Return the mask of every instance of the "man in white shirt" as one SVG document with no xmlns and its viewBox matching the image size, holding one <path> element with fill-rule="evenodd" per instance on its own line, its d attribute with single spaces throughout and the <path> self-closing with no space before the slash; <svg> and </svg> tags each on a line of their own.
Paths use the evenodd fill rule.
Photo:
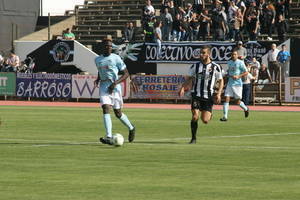
<svg viewBox="0 0 300 200">
<path fill-rule="evenodd" d="M 154 16 L 155 14 L 155 10 L 151 3 L 151 0 L 146 0 L 146 4 L 144 8 L 144 15 Z"/>
<path fill-rule="evenodd" d="M 276 47 L 276 45 L 274 42 L 271 47 L 271 50 L 269 50 L 267 56 L 268 64 L 268 68 L 270 72 L 271 77 L 273 82 L 278 82 L 279 80 L 279 68 L 280 68 L 279 64 L 277 60 L 277 58 L 279 51 Z M 273 75 L 273 71 L 274 73 L 274 78 Z"/>
<path fill-rule="evenodd" d="M 14 52 L 15 51 L 11 51 L 9 56 L 8 59 L 8 64 L 12 69 L 15 73 L 16 72 L 18 67 L 19 67 L 20 63 L 19 55 L 18 57 Z"/>
<path fill-rule="evenodd" d="M 154 35 L 154 39 L 157 44 L 157 58 L 160 59 L 161 59 L 161 50 L 162 34 L 161 30 L 162 24 L 162 23 L 163 22 L 159 21 L 157 22 L 156 22 L 155 26 Z"/>
</svg>

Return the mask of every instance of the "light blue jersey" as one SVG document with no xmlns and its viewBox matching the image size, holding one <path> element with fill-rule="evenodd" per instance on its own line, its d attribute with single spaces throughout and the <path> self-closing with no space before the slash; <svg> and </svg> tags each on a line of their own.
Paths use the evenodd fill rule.
<svg viewBox="0 0 300 200">
<path fill-rule="evenodd" d="M 241 77 L 240 79 L 233 79 L 232 76 L 239 75 L 247 71 L 247 69 L 243 61 L 238 59 L 238 60 L 235 61 L 231 60 L 228 63 L 228 76 L 229 74 L 228 85 L 231 86 L 241 86 L 243 85 Z"/>
<path fill-rule="evenodd" d="M 97 67 L 100 78 L 100 94 L 106 93 L 108 92 L 108 88 L 113 82 L 117 81 L 119 77 L 118 74 L 121 71 L 125 70 L 126 66 L 121 57 L 113 53 L 108 56 L 105 56 L 101 55 L 95 58 L 95 62 Z M 121 91 L 121 85 L 119 84 L 115 87 L 115 91 Z"/>
</svg>

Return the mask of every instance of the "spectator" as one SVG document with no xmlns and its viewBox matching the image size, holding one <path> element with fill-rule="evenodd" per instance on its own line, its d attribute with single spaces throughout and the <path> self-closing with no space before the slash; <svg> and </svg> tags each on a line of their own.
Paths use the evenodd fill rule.
<svg viewBox="0 0 300 200">
<path fill-rule="evenodd" d="M 135 30 L 134 26 L 132 22 L 127 22 L 124 32 L 125 37 L 125 41 L 126 41 L 131 43 L 135 41 Z"/>
<path fill-rule="evenodd" d="M 267 40 L 272 40 L 272 35 L 275 22 L 275 20 L 276 12 L 274 7 L 273 4 L 269 4 L 266 9 L 264 15 L 265 25 L 266 31 L 268 34 Z"/>
<path fill-rule="evenodd" d="M 143 9 L 143 15 L 147 18 L 151 19 L 154 15 L 155 17 L 155 10 L 151 3 L 151 0 L 146 0 L 145 4 L 146 4 Z"/>
<path fill-rule="evenodd" d="M 202 13 L 200 15 L 199 21 L 200 23 L 198 39 L 200 40 L 200 37 L 202 37 L 202 40 L 205 41 L 206 41 L 206 38 L 210 36 L 210 29 L 211 17 L 210 17 L 207 9 L 204 9 Z"/>
<path fill-rule="evenodd" d="M 248 74 L 242 78 L 243 83 L 242 100 L 245 104 L 245 105 L 249 105 L 251 96 L 251 89 L 252 83 L 251 85 L 252 81 L 256 78 L 251 74 L 251 65 L 252 64 L 248 63 L 246 65 L 248 72 Z"/>
<path fill-rule="evenodd" d="M 234 40 L 234 36 L 235 38 L 233 31 L 234 33 L 234 28 L 235 22 L 237 11 L 239 8 L 236 6 L 234 1 L 230 1 L 228 11 L 228 21 L 229 31 L 228 40 L 229 38 L 232 42 Z"/>
<path fill-rule="evenodd" d="M 165 8 L 166 8 L 170 7 L 168 6 L 169 0 L 162 0 L 161 5 L 160 13 L 164 13 L 165 12 Z"/>
<path fill-rule="evenodd" d="M 165 8 L 164 12 L 161 16 L 162 24 L 163 24 L 162 28 L 162 32 L 163 38 L 161 38 L 165 41 L 170 41 L 171 39 L 171 35 L 173 19 L 171 14 L 169 13 L 168 8 Z"/>
<path fill-rule="evenodd" d="M 194 14 L 193 15 L 190 22 L 191 34 L 191 41 L 195 41 L 198 40 L 199 28 L 199 24 L 196 13 Z"/>
<path fill-rule="evenodd" d="M 267 57 L 268 63 L 268 67 L 270 71 L 271 78 L 273 82 L 277 82 L 279 79 L 278 80 L 279 72 L 278 74 L 279 70 L 279 66 L 280 67 L 278 62 L 277 59 L 277 58 L 279 51 L 276 47 L 276 45 L 274 42 L 271 46 L 271 50 L 268 51 Z M 274 74 L 274 79 L 273 76 L 273 72 Z"/>
<path fill-rule="evenodd" d="M 251 1 L 250 3 L 249 1 L 249 6 L 246 11 L 245 16 L 246 21 L 247 25 L 247 30 L 249 35 L 249 39 L 253 41 L 255 41 L 257 36 L 257 34 L 259 30 L 259 14 L 260 14 L 257 6 L 255 1 Z"/>
<path fill-rule="evenodd" d="M 19 56 L 16 55 L 13 50 L 11 51 L 10 52 L 9 56 L 7 60 L 7 64 L 9 65 L 11 69 L 8 70 L 11 71 L 16 72 L 18 67 L 19 67 L 20 63 L 20 61 Z"/>
<path fill-rule="evenodd" d="M 151 18 L 153 19 L 149 19 L 151 20 L 145 24 L 144 28 L 145 42 L 154 42 L 154 28 L 155 18 Z"/>
<path fill-rule="evenodd" d="M 70 28 L 68 28 L 64 31 L 66 32 L 63 34 L 63 39 L 70 40 L 75 40 L 75 37 L 74 32 L 73 34 Z"/>
<path fill-rule="evenodd" d="M 269 70 L 265 64 L 262 64 L 260 70 L 259 69 L 258 79 L 257 83 L 260 84 L 266 84 L 272 82 L 271 76 Z M 260 90 L 262 90 L 264 86 L 265 85 L 259 85 L 256 87 Z"/>
<path fill-rule="evenodd" d="M 9 59 L 8 58 L 4 58 L 4 60 L 2 66 L 1 72 L 15 72 L 16 68 L 12 67 L 9 63 Z"/>
<path fill-rule="evenodd" d="M 181 8 L 183 5 L 183 0 L 174 0 L 173 3 L 174 1 L 174 6 L 178 8 Z"/>
<path fill-rule="evenodd" d="M 190 41 L 191 39 L 191 29 L 190 24 L 187 17 L 183 17 L 183 19 L 181 23 L 181 39 L 179 40 L 184 41 Z"/>
<path fill-rule="evenodd" d="M 186 17 L 191 18 L 194 13 L 193 9 L 192 4 L 188 3 L 187 6 L 186 10 L 184 12 L 183 16 Z"/>
<path fill-rule="evenodd" d="M 276 0 L 275 5 L 276 17 L 276 21 L 278 21 L 279 17 L 279 15 L 284 15 L 285 13 L 285 3 L 284 1 L 286 0 Z"/>
<path fill-rule="evenodd" d="M 161 49 L 162 37 L 161 26 L 162 28 L 162 23 L 161 21 L 157 21 L 155 24 L 154 35 L 154 41 L 156 42 L 157 46 L 157 58 L 160 59 L 161 57 Z"/>
<path fill-rule="evenodd" d="M 240 9 L 241 9 L 241 12 L 243 16 L 245 16 L 246 8 L 246 6 L 243 0 L 236 0 L 235 3 L 236 6 Z"/>
<path fill-rule="evenodd" d="M 250 72 L 257 80 L 258 76 L 259 70 L 261 67 L 261 65 L 259 61 L 256 61 L 258 60 L 254 57 L 253 56 L 251 64 L 251 68 Z"/>
<path fill-rule="evenodd" d="M 0 72 L 1 72 L 3 67 L 4 61 L 4 59 L 0 53 Z"/>
<path fill-rule="evenodd" d="M 229 13 L 228 12 L 230 5 L 231 0 L 222 0 L 222 5 L 225 9 L 225 13 Z"/>
<path fill-rule="evenodd" d="M 180 17 L 181 18 L 180 14 L 176 14 L 175 20 L 173 20 L 173 27 L 172 25 L 173 31 L 173 40 L 176 41 L 180 41 L 181 37 L 181 32 L 182 28 L 181 25 L 181 21 Z"/>
<path fill-rule="evenodd" d="M 260 25 L 261 29 L 260 32 L 265 33 L 267 33 L 267 29 L 265 21 L 265 16 L 267 9 L 267 2 L 266 4 L 265 0 L 259 0 L 257 3 L 257 5 L 259 13 L 259 17 Z"/>
<path fill-rule="evenodd" d="M 2 66 L 4 62 L 4 59 L 0 53 L 0 72 L 2 67 Z"/>
<path fill-rule="evenodd" d="M 278 54 L 277 59 L 281 68 L 281 77 L 283 82 L 285 81 L 285 77 L 289 77 L 289 62 L 291 58 L 291 56 L 289 52 L 289 51 L 286 50 L 286 45 L 284 44 L 282 45 L 282 49 Z"/>
<path fill-rule="evenodd" d="M 155 10 L 153 6 L 151 4 L 151 0 L 146 0 L 145 3 L 145 5 L 142 10 L 143 14 L 142 15 L 142 24 L 144 29 L 151 20 L 155 15 Z"/>
<path fill-rule="evenodd" d="M 199 15 L 201 13 L 203 8 L 205 8 L 205 0 L 194 0 L 193 7 L 193 11 Z"/>
<path fill-rule="evenodd" d="M 242 28 L 244 23 L 243 16 L 241 10 L 242 9 L 238 9 L 235 17 L 233 31 L 233 35 L 232 37 L 234 40 L 235 41 L 243 40 L 243 37 L 241 33 Z"/>
<path fill-rule="evenodd" d="M 288 30 L 288 27 L 285 19 L 284 18 L 282 14 L 280 14 L 278 18 L 278 21 L 276 25 L 277 28 L 278 38 L 280 42 L 281 43 L 285 41 L 285 36 Z"/>
<path fill-rule="evenodd" d="M 290 5 L 292 2 L 292 0 L 284 0 L 285 11 L 284 15 L 285 13 L 285 19 L 287 19 L 291 20 L 292 19 L 290 15 Z M 299 0 L 298 3 L 299 5 Z"/>
<path fill-rule="evenodd" d="M 174 2 L 175 1 L 171 0 L 168 2 L 169 7 L 168 8 L 169 12 L 172 16 L 173 22 L 174 20 L 175 19 L 177 14 L 179 13 L 178 9 L 174 6 Z"/>
<path fill-rule="evenodd" d="M 216 4 L 216 8 L 213 9 L 212 18 L 212 27 L 214 34 L 213 39 L 216 41 L 223 41 L 225 36 L 226 28 L 225 21 L 224 17 L 222 13 L 222 6 L 220 4 Z"/>
<path fill-rule="evenodd" d="M 256 12 L 252 12 L 247 18 L 248 25 L 247 29 L 248 27 L 249 39 L 252 41 L 256 41 L 257 39 L 257 35 L 259 27 L 258 13 Z"/>
<path fill-rule="evenodd" d="M 1 64 L 4 60 L 4 59 L 0 53 L 0 62 Z"/>
<path fill-rule="evenodd" d="M 243 62 L 247 56 L 247 49 L 243 47 L 243 42 L 241 41 L 239 41 L 233 51 L 237 51 L 238 55 L 238 59 L 242 60 Z"/>
</svg>

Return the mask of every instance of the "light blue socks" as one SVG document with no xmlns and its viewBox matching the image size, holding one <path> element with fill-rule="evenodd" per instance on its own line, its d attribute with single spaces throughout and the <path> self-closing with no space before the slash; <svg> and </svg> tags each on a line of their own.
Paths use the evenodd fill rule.
<svg viewBox="0 0 300 200">
<path fill-rule="evenodd" d="M 122 123 L 126 126 L 127 126 L 129 130 L 130 130 L 134 129 L 133 125 L 132 125 L 127 116 L 123 113 L 122 112 L 122 116 L 119 118 Z"/>
<path fill-rule="evenodd" d="M 241 101 L 239 105 L 244 111 L 247 111 L 248 109 L 246 105 L 245 105 L 243 101 Z"/>
<path fill-rule="evenodd" d="M 112 123 L 110 114 L 104 114 L 103 116 L 104 124 L 106 132 L 106 137 L 110 137 L 111 139 L 112 135 Z"/>
<path fill-rule="evenodd" d="M 228 113 L 229 107 L 229 103 L 225 102 L 224 102 L 223 109 L 224 118 L 228 119 Z"/>
</svg>

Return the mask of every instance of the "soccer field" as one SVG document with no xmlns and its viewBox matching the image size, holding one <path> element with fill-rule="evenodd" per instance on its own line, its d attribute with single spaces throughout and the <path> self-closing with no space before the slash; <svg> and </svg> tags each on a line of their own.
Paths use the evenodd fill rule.
<svg viewBox="0 0 300 200">
<path fill-rule="evenodd" d="M 191 145 L 187 144 L 190 139 L 190 123 L 191 115 L 189 110 L 151 109 L 123 109 L 127 115 L 136 126 L 136 139 L 134 143 L 126 143 L 121 147 L 114 147 L 100 144 L 97 139 L 105 134 L 102 122 L 102 112 L 97 108 L 53 107 L 30 107 L 0 106 L 0 124 L 0 199 L 7 200 L 140 200 L 148 199 L 153 200 L 186 200 L 300 200 L 300 112 L 274 112 L 252 111 L 246 120 L 242 111 L 229 111 L 229 122 L 218 122 L 222 115 L 221 111 L 215 111 L 212 121 L 207 125 L 199 124 L 197 145 Z M 128 130 L 113 116 L 113 132 L 123 134 L 127 141 Z"/>
</svg>

